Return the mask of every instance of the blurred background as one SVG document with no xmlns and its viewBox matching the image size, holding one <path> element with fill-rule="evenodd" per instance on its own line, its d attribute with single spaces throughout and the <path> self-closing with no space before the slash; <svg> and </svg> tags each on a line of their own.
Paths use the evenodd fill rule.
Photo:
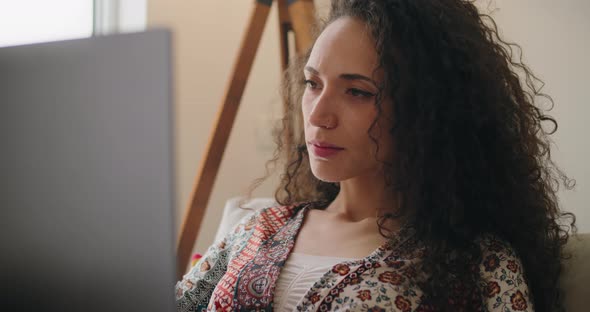
<svg viewBox="0 0 590 312">
<path fill-rule="evenodd" d="M 186 0 L 0 0 L 0 47 L 38 42 L 77 38 L 121 32 L 132 32 L 154 27 L 166 27 L 174 32 L 175 72 L 176 128 L 177 229 L 181 223 L 190 197 L 197 172 L 243 35 L 255 0 L 226 0 L 222 1 Z M 590 0 L 555 1 L 551 0 L 477 0 L 482 12 L 489 13 L 496 21 L 504 38 L 522 45 L 523 59 L 545 83 L 543 91 L 553 97 L 556 106 L 550 113 L 559 122 L 559 129 L 553 137 L 554 145 L 553 158 L 570 177 L 578 180 L 575 191 L 559 191 L 563 209 L 576 213 L 579 232 L 590 232 L 590 211 L 588 207 L 590 187 L 590 125 L 587 121 L 590 111 L 586 91 L 590 86 L 590 39 Z M 272 156 L 273 149 L 271 133 L 271 123 L 281 116 L 282 108 L 278 89 L 280 78 L 279 39 L 276 4 L 272 9 L 239 110 L 194 250 L 202 253 L 213 241 L 226 199 L 243 194 L 251 181 L 263 175 L 265 162 Z M 272 196 L 278 179 L 276 175 L 271 177 L 252 195 L 265 197 Z M 320 17 L 327 13 L 330 0 L 316 0 L 316 8 Z"/>
</svg>

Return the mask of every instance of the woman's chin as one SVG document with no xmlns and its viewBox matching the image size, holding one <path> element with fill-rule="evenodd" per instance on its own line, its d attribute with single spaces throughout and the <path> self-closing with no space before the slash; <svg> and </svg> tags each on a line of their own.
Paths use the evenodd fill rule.
<svg viewBox="0 0 590 312">
<path fill-rule="evenodd" d="M 324 182 L 333 183 L 340 182 L 346 179 L 346 177 L 342 174 L 343 173 L 335 168 L 322 168 L 312 167 L 312 172 L 316 178 Z"/>
</svg>

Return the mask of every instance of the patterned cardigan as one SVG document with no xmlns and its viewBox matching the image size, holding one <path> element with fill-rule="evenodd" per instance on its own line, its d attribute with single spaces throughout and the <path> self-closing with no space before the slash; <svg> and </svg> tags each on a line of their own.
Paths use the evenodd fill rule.
<svg viewBox="0 0 590 312">
<path fill-rule="evenodd" d="M 295 239 L 310 203 L 297 205 L 273 207 L 258 210 L 246 216 L 221 240 L 214 243 L 176 286 L 177 311 L 273 311 L 273 295 L 279 274 L 295 243 Z M 365 258 L 336 264 L 314 284 L 297 306 L 298 311 L 436 311 L 434 307 L 428 304 L 416 282 L 421 275 L 419 267 L 424 251 L 412 238 L 410 227 L 403 227 L 396 236 Z M 492 236 L 477 239 L 482 251 L 482 263 L 474 267 L 480 274 L 479 290 L 475 292 L 457 285 L 452 286 L 452 293 L 458 295 L 448 299 L 450 304 L 457 306 L 457 311 L 465 310 L 494 311 L 533 311 L 520 260 L 508 244 Z"/>
</svg>

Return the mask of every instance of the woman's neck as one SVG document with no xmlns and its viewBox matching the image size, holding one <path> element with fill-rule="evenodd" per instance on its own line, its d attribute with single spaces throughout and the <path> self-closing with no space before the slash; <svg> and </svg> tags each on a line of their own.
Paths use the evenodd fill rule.
<svg viewBox="0 0 590 312">
<path fill-rule="evenodd" d="M 354 222 L 360 222 L 364 220 L 369 220 L 374 221 L 378 216 L 378 212 L 390 211 L 395 207 L 396 200 L 390 189 L 386 188 L 385 183 L 374 177 L 356 177 L 340 182 L 340 189 L 339 193 L 329 206 L 324 211 L 334 214 L 334 217 L 343 221 Z"/>
</svg>

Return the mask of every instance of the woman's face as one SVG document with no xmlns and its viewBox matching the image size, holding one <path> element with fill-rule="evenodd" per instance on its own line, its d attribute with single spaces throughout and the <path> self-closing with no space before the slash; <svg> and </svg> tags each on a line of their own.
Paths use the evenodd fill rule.
<svg viewBox="0 0 590 312">
<path fill-rule="evenodd" d="M 378 59 L 373 40 L 362 22 L 352 18 L 345 17 L 332 22 L 321 34 L 314 45 L 304 71 L 307 86 L 302 97 L 302 106 L 305 136 L 312 172 L 318 179 L 328 182 L 339 182 L 359 176 L 374 176 L 381 173 L 381 164 L 376 158 L 377 147 L 368 132 L 378 113 L 375 103 L 376 95 L 382 82 L 381 73 L 377 71 Z M 391 143 L 387 118 L 379 119 L 371 133 L 379 145 L 379 160 L 389 160 L 391 156 Z M 389 116 L 390 106 L 389 100 L 384 98 L 381 103 L 384 115 Z"/>
</svg>

